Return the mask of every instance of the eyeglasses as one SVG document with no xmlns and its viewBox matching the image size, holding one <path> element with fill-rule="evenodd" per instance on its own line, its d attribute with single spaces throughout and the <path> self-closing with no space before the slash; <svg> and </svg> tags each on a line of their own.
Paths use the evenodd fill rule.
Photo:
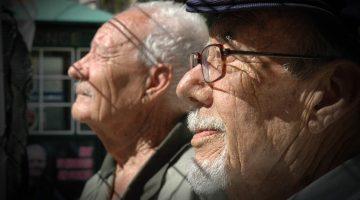
<svg viewBox="0 0 360 200">
<path fill-rule="evenodd" d="M 200 64 L 201 65 L 203 77 L 205 82 L 210 83 L 214 82 L 224 77 L 226 72 L 226 57 L 230 55 L 237 54 L 242 55 L 242 56 L 236 59 L 240 59 L 240 61 L 248 62 L 252 59 L 249 57 L 260 56 L 264 56 L 280 58 L 297 59 L 308 59 L 312 60 L 315 59 L 319 60 L 328 59 L 331 57 L 306 56 L 306 55 L 283 54 L 279 53 L 259 52 L 247 51 L 235 50 L 224 48 L 222 44 L 211 44 L 203 48 L 202 52 L 195 52 L 190 55 L 190 67 L 193 68 Z"/>
</svg>

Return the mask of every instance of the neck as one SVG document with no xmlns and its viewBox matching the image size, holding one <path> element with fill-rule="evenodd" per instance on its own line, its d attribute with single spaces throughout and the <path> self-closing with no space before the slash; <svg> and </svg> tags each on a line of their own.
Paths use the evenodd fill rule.
<svg viewBox="0 0 360 200">
<path fill-rule="evenodd" d="M 117 163 L 116 168 L 114 183 L 114 196 L 120 196 L 120 197 L 124 194 L 128 187 L 131 182 L 145 164 L 149 159 L 155 152 L 155 149 L 154 149 L 150 147 L 146 144 L 145 144 L 138 148 L 138 150 L 135 155 L 131 156 L 127 160 L 124 164 L 119 164 L 119 162 Z"/>
<path fill-rule="evenodd" d="M 109 153 L 113 156 L 117 163 L 117 164 L 114 182 L 114 195 L 116 194 L 122 196 L 134 178 L 146 163 L 156 151 L 156 149 L 174 126 L 178 119 L 176 115 L 165 114 L 166 109 L 159 109 L 155 107 L 151 107 L 154 109 L 148 110 L 140 122 L 133 123 L 137 125 L 125 130 L 128 132 L 120 132 L 117 130 L 123 130 L 122 127 L 112 129 L 118 131 L 111 133 L 117 136 L 116 139 L 109 142 L 103 141 L 104 145 Z"/>
<path fill-rule="evenodd" d="M 169 111 L 169 109 L 162 108 L 160 102 L 156 105 L 150 105 L 140 113 L 132 119 L 119 120 L 119 122 L 109 127 L 95 128 L 93 129 L 99 137 L 107 151 L 110 153 L 120 166 L 125 165 L 131 157 L 133 159 L 141 158 L 141 153 L 154 150 L 164 139 L 175 124 L 180 116 Z"/>
</svg>

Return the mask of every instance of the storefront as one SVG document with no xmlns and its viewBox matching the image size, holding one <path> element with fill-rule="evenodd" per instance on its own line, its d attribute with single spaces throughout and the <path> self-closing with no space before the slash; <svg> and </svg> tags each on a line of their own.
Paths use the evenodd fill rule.
<svg viewBox="0 0 360 200">
<path fill-rule="evenodd" d="M 27 116 L 29 123 L 29 145 L 36 145 L 42 148 L 46 155 L 46 165 L 44 172 L 59 194 L 67 199 L 77 199 L 82 189 L 84 182 L 96 172 L 100 166 L 105 152 L 100 142 L 87 126 L 74 121 L 71 116 L 71 105 L 75 98 L 74 83 L 76 83 L 67 76 L 67 71 L 70 65 L 87 53 L 91 40 L 99 26 L 106 21 L 111 18 L 111 14 L 103 11 L 91 9 L 85 6 L 78 4 L 73 1 L 61 0 L 53 1 L 37 0 L 38 12 L 36 20 L 36 30 L 32 53 L 31 54 L 33 74 L 33 89 L 29 100 Z M 36 153 L 40 151 L 32 151 Z"/>
</svg>

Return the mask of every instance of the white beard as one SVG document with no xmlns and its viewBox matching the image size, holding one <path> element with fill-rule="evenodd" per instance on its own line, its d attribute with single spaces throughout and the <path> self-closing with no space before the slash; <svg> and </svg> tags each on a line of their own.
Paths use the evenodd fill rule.
<svg viewBox="0 0 360 200">
<path fill-rule="evenodd" d="M 193 189 L 197 194 L 208 199 L 224 199 L 224 192 L 227 185 L 226 160 L 226 146 L 217 158 L 213 160 L 204 160 L 200 162 L 194 159 L 192 165 L 189 170 L 187 178 Z M 206 129 L 216 130 L 223 133 L 224 138 L 225 143 L 225 134 L 226 130 L 225 125 L 220 118 L 211 116 L 209 117 L 200 116 L 198 110 L 189 112 L 187 123 L 188 121 L 188 126 L 191 131 L 196 132 L 197 130 Z"/>
<path fill-rule="evenodd" d="M 224 149 L 219 157 L 211 161 L 207 160 L 199 163 L 194 160 L 194 162 L 190 168 L 187 178 L 192 187 L 196 194 L 205 197 L 214 197 L 215 194 L 220 194 L 224 192 L 227 185 L 227 175 L 225 167 L 225 159 L 226 149 Z"/>
</svg>

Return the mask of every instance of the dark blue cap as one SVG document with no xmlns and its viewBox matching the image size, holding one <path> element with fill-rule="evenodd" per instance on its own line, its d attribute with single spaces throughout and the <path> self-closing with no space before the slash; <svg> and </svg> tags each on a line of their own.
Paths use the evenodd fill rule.
<svg viewBox="0 0 360 200">
<path fill-rule="evenodd" d="M 352 28 L 350 29 L 356 30 L 359 35 L 360 15 L 360 0 L 188 0 L 186 3 L 186 9 L 188 12 L 205 13 L 216 13 L 218 14 L 223 13 L 243 11 L 250 10 L 265 10 L 282 9 L 286 10 L 293 9 L 298 10 L 300 9 L 310 11 L 310 12 L 329 20 L 332 21 L 351 23 Z"/>
<path fill-rule="evenodd" d="M 186 3 L 188 12 L 209 13 L 219 13 L 234 12 L 242 10 L 268 9 L 282 9 L 297 8 L 308 9 L 330 15 L 334 15 L 334 11 L 331 6 L 324 2 L 319 0 L 188 0 Z"/>
</svg>

